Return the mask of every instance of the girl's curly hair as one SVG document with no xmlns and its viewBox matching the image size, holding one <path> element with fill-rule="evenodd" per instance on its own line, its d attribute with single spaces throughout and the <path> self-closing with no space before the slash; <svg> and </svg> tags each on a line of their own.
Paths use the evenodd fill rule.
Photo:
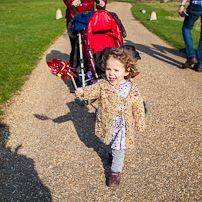
<svg viewBox="0 0 202 202">
<path fill-rule="evenodd" d="M 106 69 L 106 63 L 109 58 L 112 57 L 118 60 L 122 63 L 123 63 L 125 67 L 125 71 L 130 73 L 124 78 L 127 79 L 128 79 L 134 76 L 138 73 L 138 71 L 136 67 L 136 63 L 137 59 L 134 57 L 133 52 L 133 51 L 125 47 L 114 47 L 106 50 L 102 58 L 103 62 L 102 66 L 102 70 L 105 71 Z"/>
</svg>

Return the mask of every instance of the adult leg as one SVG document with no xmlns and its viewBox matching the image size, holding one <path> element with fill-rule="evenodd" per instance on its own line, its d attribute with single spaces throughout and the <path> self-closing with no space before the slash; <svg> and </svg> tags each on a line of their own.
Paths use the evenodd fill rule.
<svg viewBox="0 0 202 202">
<path fill-rule="evenodd" d="M 192 3 L 190 7 L 188 7 L 187 12 L 191 18 L 190 18 L 192 22 L 191 23 L 192 28 L 193 26 L 193 25 L 199 17 L 202 17 L 202 6 L 198 5 L 194 5 Z M 193 67 L 193 69 L 199 72 L 202 72 L 202 31 L 201 29 L 201 34 L 198 47 L 197 52 L 197 58 L 198 64 Z M 186 46 L 186 51 L 188 51 L 187 55 L 190 56 L 193 49 L 193 45 L 192 46 L 192 51 L 190 51 L 189 53 L 189 45 L 188 48 Z M 185 23 L 185 28 L 186 26 L 190 23 Z M 201 28 L 202 26 L 202 18 L 201 20 Z M 186 37 L 186 32 L 185 34 L 185 39 Z M 192 40 L 192 45 L 193 43 L 193 42 Z M 185 20 L 186 22 L 186 17 Z"/>
<path fill-rule="evenodd" d="M 198 66 L 201 67 L 202 67 L 202 14 L 201 16 L 201 34 L 199 42 L 198 51 L 197 49 L 197 54 Z"/>
<path fill-rule="evenodd" d="M 68 33 L 71 46 L 70 59 L 69 63 L 70 61 L 70 67 L 73 67 L 74 60 L 74 56 L 76 41 L 76 39 L 71 37 L 69 34 L 69 31 Z M 67 29 L 68 31 L 68 26 L 70 21 L 67 20 L 66 23 Z"/>
<path fill-rule="evenodd" d="M 182 31 L 185 44 L 186 51 L 187 55 L 187 61 L 181 66 L 184 68 L 186 68 L 194 64 L 198 64 L 197 63 L 196 53 L 194 49 L 192 35 L 191 31 L 193 28 L 194 24 L 198 18 L 199 16 L 195 11 L 195 5 L 191 4 L 190 4 L 187 9 L 187 14 L 188 12 L 189 16 L 186 16 L 183 24 Z"/>
<path fill-rule="evenodd" d="M 189 16 L 186 16 L 184 21 L 182 30 L 183 32 L 183 36 L 185 44 L 187 56 L 187 58 L 194 56 L 196 56 L 196 54 L 193 46 L 193 42 L 191 30 L 193 29 L 194 24 L 199 17 L 199 14 L 198 16 L 196 12 L 195 14 L 195 7 L 192 3 L 191 5 L 189 5 L 187 9 L 187 14 L 188 12 Z"/>
<path fill-rule="evenodd" d="M 199 42 L 199 44 L 197 52 L 197 56 L 198 64 L 193 67 L 194 70 L 198 72 L 202 72 L 202 18 L 201 20 L 201 34 Z"/>
<path fill-rule="evenodd" d="M 76 48 L 77 46 L 77 40 L 75 36 L 74 38 L 74 30 L 73 32 L 71 25 L 70 27 L 69 24 L 70 22 L 71 24 L 71 22 L 67 20 L 66 22 L 67 24 L 67 28 L 68 32 L 69 38 L 71 45 L 70 60 L 69 59 L 70 67 L 76 67 L 78 63 L 78 61 L 75 62 L 74 60 L 75 54 L 79 55 L 78 54 L 78 48 Z M 73 93 L 75 92 L 75 88 L 71 79 L 70 86 L 70 92 Z M 76 83 L 77 87 L 81 87 L 81 83 L 77 77 L 74 77 L 74 79 Z M 72 70 L 76 75 L 77 73 L 75 69 Z M 78 57 L 75 58 L 78 60 Z M 69 26 L 69 27 L 68 29 L 68 25 Z M 75 52 L 76 50 L 76 53 Z"/>
<path fill-rule="evenodd" d="M 69 36 L 70 41 L 71 45 L 70 59 L 70 67 L 73 67 L 74 63 L 74 55 L 75 51 L 76 39 L 72 38 Z"/>
</svg>

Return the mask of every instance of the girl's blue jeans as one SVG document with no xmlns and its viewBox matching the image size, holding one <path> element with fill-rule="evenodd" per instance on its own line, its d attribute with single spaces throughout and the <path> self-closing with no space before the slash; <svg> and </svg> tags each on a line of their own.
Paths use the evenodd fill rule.
<svg viewBox="0 0 202 202">
<path fill-rule="evenodd" d="M 193 42 L 191 30 L 193 29 L 194 24 L 201 15 L 202 17 L 202 6 L 198 5 L 190 4 L 187 9 L 187 14 L 188 12 L 189 16 L 186 16 L 183 25 L 182 30 L 185 44 L 187 56 L 187 58 L 194 56 L 196 56 L 196 53 L 193 46 Z M 202 67 L 202 31 L 201 33 L 199 43 L 197 51 L 197 55 L 198 65 L 200 67 Z M 201 27 L 202 25 L 202 18 L 201 20 Z"/>
<path fill-rule="evenodd" d="M 123 162 L 124 162 L 125 150 L 117 150 L 111 149 L 111 146 L 110 145 L 106 145 L 106 146 L 108 153 L 111 153 L 113 157 L 111 169 L 112 172 L 120 172 L 120 173 L 122 172 Z"/>
</svg>

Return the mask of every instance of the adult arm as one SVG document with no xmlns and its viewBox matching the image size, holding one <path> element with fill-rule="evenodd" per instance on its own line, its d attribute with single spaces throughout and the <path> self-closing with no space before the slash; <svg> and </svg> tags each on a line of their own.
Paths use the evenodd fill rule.
<svg viewBox="0 0 202 202">
<path fill-rule="evenodd" d="M 76 6 L 74 7 L 82 6 L 81 1 L 82 0 L 63 0 L 66 5 L 67 6 L 71 6 L 69 7 Z"/>
<path fill-rule="evenodd" d="M 96 4 L 96 8 L 99 9 L 103 8 L 104 7 L 105 9 L 107 1 L 108 0 L 99 0 L 99 4 Z"/>
<path fill-rule="evenodd" d="M 187 1 L 188 0 L 182 0 L 180 6 L 178 10 L 179 15 L 182 17 L 183 17 L 186 15 L 182 12 L 184 11 L 184 7 Z"/>
<path fill-rule="evenodd" d="M 82 2 L 81 4 L 81 0 L 63 0 L 67 7 L 66 12 L 66 19 L 70 21 L 75 15 L 73 10 L 73 6 L 75 6 L 77 14 L 79 14 L 85 11 L 93 11 L 94 9 L 94 1 L 92 0 L 84 0 L 83 4 Z"/>
<path fill-rule="evenodd" d="M 74 0 L 63 0 L 66 5 L 67 6 L 71 6 Z"/>
</svg>

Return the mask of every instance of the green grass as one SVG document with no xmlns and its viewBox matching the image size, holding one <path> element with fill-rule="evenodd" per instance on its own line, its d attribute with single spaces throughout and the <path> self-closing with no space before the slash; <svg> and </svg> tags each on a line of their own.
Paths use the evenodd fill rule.
<svg viewBox="0 0 202 202">
<path fill-rule="evenodd" d="M 0 68 L 0 105 L 6 102 L 11 96 L 13 92 L 20 89 L 22 85 L 39 60 L 40 55 L 44 52 L 57 36 L 62 35 L 66 29 L 66 25 L 64 16 L 66 7 L 62 0 L 0 0 L 0 53 L 1 57 Z M 59 20 L 55 19 L 56 15 L 56 11 L 59 7 L 62 10 L 63 18 Z"/>
<path fill-rule="evenodd" d="M 183 18 L 179 16 L 178 11 L 179 6 L 179 2 L 175 3 L 155 3 L 157 4 L 149 3 L 132 3 L 132 7 L 131 9 L 133 14 L 135 18 L 141 22 L 147 29 L 154 33 L 167 42 L 176 48 L 182 51 L 183 52 L 185 52 L 185 47 L 183 38 L 182 33 Z M 200 36 L 200 21 L 198 20 L 194 27 L 192 31 L 194 44 L 194 48 L 197 49 Z M 157 21 L 150 21 L 150 16 L 152 11 L 155 11 L 157 15 Z M 144 14 L 139 10 L 141 9 L 145 9 L 146 13 Z M 188 6 L 188 2 L 186 5 Z"/>
</svg>

